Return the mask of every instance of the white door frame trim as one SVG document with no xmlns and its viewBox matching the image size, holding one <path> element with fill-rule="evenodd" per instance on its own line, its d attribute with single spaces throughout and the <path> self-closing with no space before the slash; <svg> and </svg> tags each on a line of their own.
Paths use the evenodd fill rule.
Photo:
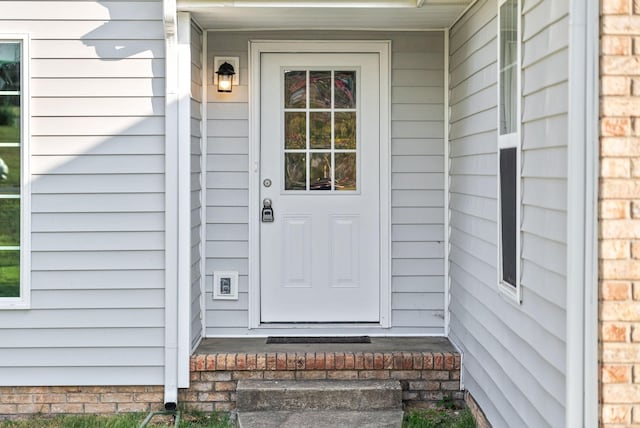
<svg viewBox="0 0 640 428">
<path fill-rule="evenodd" d="M 390 79 L 391 73 L 391 64 L 390 59 L 391 41 L 363 41 L 283 40 L 279 41 L 267 40 L 250 40 L 249 45 L 249 222 L 249 264 L 248 268 L 249 286 L 249 329 L 260 328 L 260 224 L 259 218 L 260 174 L 260 59 L 262 53 L 286 53 L 290 52 L 319 53 L 378 53 L 380 58 L 380 275 L 380 328 L 391 328 L 391 195 L 391 153 L 390 149 L 391 133 L 390 125 L 391 91 Z"/>
</svg>

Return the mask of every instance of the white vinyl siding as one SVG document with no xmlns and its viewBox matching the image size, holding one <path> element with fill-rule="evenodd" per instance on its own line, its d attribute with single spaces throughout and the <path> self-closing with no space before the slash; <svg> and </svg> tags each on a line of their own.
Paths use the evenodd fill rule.
<svg viewBox="0 0 640 428">
<path fill-rule="evenodd" d="M 208 32 L 208 60 L 211 65 L 215 56 L 240 56 L 240 83 L 231 94 L 219 94 L 210 82 L 208 86 L 207 122 L 208 138 L 207 170 L 206 253 L 207 295 L 206 332 L 207 336 L 251 334 L 248 328 L 248 216 L 258 213 L 248 213 L 248 114 L 248 40 L 356 39 L 392 40 L 392 104 L 391 108 L 392 158 L 391 222 L 392 234 L 392 328 L 383 332 L 390 334 L 444 334 L 444 214 L 443 210 L 444 168 L 444 40 L 442 32 L 280 32 Z M 235 301 L 212 301 L 211 276 L 215 270 L 239 271 L 239 299 Z"/>
<path fill-rule="evenodd" d="M 191 30 L 191 138 L 190 144 L 191 156 L 190 168 L 191 172 L 191 299 L 190 314 L 191 348 L 196 347 L 202 335 L 202 326 L 201 293 L 203 277 L 201 270 L 202 264 L 202 193 L 202 175 L 201 171 L 202 159 L 202 92 L 203 84 L 202 80 L 203 56 L 202 43 L 203 33 L 192 23 Z"/>
<path fill-rule="evenodd" d="M 0 28 L 4 31 L 31 34 L 31 98 L 32 228 L 31 310 L 0 312 L 0 385 L 72 385 L 163 384 L 164 302 L 164 55 L 162 1 L 101 2 L 49 1 L 4 1 L 0 3 Z"/>
<path fill-rule="evenodd" d="M 478 402 L 494 427 L 560 427 L 565 423 L 566 199 L 566 163 L 568 24 L 567 3 L 550 0 L 523 1 L 522 66 L 523 70 L 521 200 L 522 305 L 518 306 L 500 294 L 495 285 L 498 280 L 497 253 L 497 63 L 497 2 L 480 1 L 466 13 L 450 32 L 450 172 L 450 213 L 451 337 L 464 351 L 463 378 L 465 386 Z"/>
</svg>

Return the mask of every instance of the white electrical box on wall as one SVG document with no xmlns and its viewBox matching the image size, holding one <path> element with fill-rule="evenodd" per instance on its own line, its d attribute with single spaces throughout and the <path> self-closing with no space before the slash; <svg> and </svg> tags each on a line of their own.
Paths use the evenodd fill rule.
<svg viewBox="0 0 640 428">
<path fill-rule="evenodd" d="M 213 300 L 238 300 L 238 271 L 215 271 L 213 275 Z"/>
</svg>

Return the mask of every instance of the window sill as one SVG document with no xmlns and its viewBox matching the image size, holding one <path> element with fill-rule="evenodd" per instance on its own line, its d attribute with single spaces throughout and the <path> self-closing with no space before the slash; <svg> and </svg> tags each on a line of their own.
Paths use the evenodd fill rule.
<svg viewBox="0 0 640 428">
<path fill-rule="evenodd" d="M 520 286 L 514 286 L 505 282 L 501 281 L 498 285 L 499 294 L 506 300 L 511 303 L 518 306 L 522 305 L 522 300 L 521 295 Z"/>
<path fill-rule="evenodd" d="M 0 311 L 5 310 L 26 310 L 31 308 L 30 302 L 23 299 L 11 299 L 11 300 L 4 298 L 0 298 Z"/>
</svg>

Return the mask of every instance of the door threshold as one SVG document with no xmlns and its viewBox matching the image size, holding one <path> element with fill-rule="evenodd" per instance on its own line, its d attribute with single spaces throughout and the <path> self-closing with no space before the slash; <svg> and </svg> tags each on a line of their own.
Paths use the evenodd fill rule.
<svg viewBox="0 0 640 428">
<path fill-rule="evenodd" d="M 302 329 L 306 328 L 310 329 L 327 328 L 329 329 L 334 328 L 383 328 L 380 322 L 329 322 L 331 323 L 323 322 L 272 322 L 274 323 L 266 322 L 261 322 L 257 328 L 258 329 Z"/>
<path fill-rule="evenodd" d="M 326 336 L 337 337 L 360 336 L 389 336 L 390 328 L 382 327 L 380 323 L 361 323 L 357 324 L 345 323 L 333 323 L 329 324 L 317 323 L 312 324 L 306 323 L 287 324 L 281 323 L 274 324 L 266 323 L 262 323 L 259 327 L 255 327 L 247 330 L 247 336 L 261 336 L 266 337 L 270 336 L 289 337 L 298 337 L 302 336 L 313 337 Z"/>
<path fill-rule="evenodd" d="M 370 344 L 372 339 L 368 336 L 269 336 L 266 341 L 266 344 Z"/>
</svg>

